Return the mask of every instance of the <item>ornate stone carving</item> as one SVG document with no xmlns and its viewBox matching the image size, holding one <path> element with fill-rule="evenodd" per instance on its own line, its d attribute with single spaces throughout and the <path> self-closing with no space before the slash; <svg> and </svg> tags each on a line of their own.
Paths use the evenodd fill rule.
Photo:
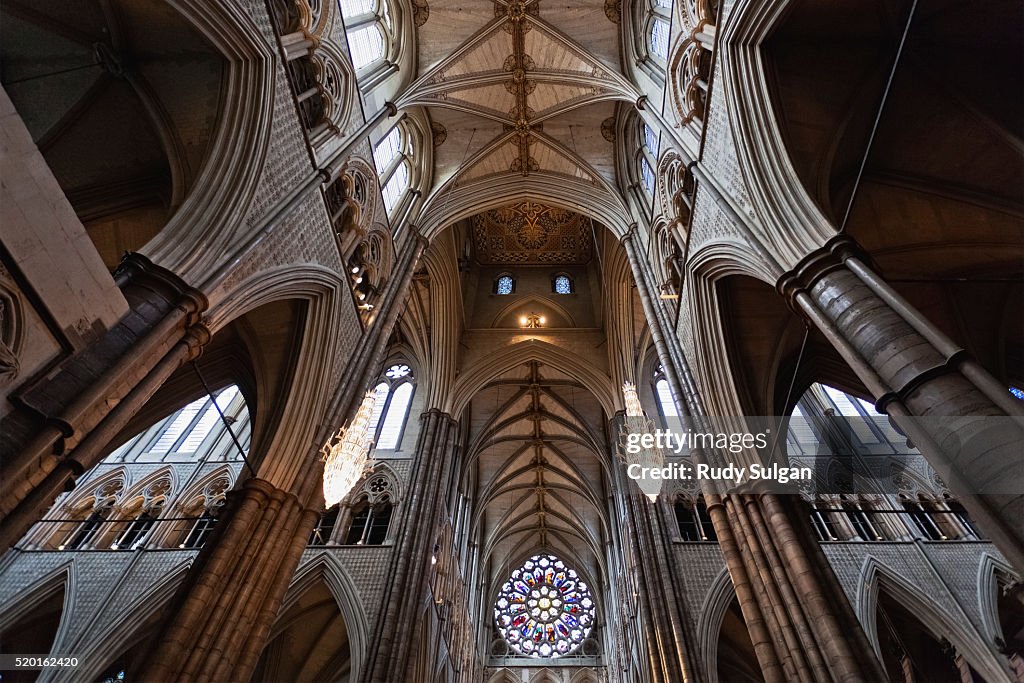
<svg viewBox="0 0 1024 683">
<path fill-rule="evenodd" d="M 548 264 L 581 264 L 590 261 L 592 248 L 589 222 L 583 216 L 574 212 L 529 201 L 519 203 L 481 213 L 472 218 L 473 234 L 477 258 L 483 264 L 543 263 Z"/>
</svg>

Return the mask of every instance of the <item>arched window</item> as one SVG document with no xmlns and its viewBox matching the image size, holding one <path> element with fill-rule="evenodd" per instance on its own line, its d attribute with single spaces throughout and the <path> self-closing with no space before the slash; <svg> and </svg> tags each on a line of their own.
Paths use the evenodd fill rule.
<svg viewBox="0 0 1024 683">
<path fill-rule="evenodd" d="M 880 527 L 873 522 L 868 513 L 870 507 L 868 504 L 860 502 L 843 502 L 841 506 L 850 524 L 859 538 L 865 541 L 881 541 L 886 539 Z"/>
<path fill-rule="evenodd" d="M 671 12 L 672 4 L 671 0 L 651 0 L 648 6 L 646 29 L 647 43 L 646 47 L 649 55 L 657 65 L 663 68 L 667 62 L 668 57 L 671 23 Z"/>
<path fill-rule="evenodd" d="M 386 541 L 390 524 L 392 509 L 390 501 L 384 500 L 372 505 L 365 501 L 353 510 L 352 522 L 345 540 L 346 545 L 381 545 Z"/>
<path fill-rule="evenodd" d="M 811 520 L 820 541 L 832 541 L 839 540 L 840 534 L 837 526 L 829 511 L 829 505 L 817 502 L 812 505 L 811 514 Z"/>
<path fill-rule="evenodd" d="M 680 497 L 673 506 L 680 536 L 683 541 L 694 542 L 717 542 L 717 536 L 710 518 L 703 496 L 701 495 L 692 501 L 686 498 Z"/>
<path fill-rule="evenodd" d="M 127 525 L 111 546 L 111 549 L 134 550 L 143 544 L 155 525 L 163 504 L 162 501 L 141 510 Z"/>
<path fill-rule="evenodd" d="M 394 449 L 398 447 L 409 409 L 413 392 L 413 385 L 406 381 L 394 391 L 381 427 L 377 443 L 377 448 L 384 449 Z"/>
<path fill-rule="evenodd" d="M 665 376 L 665 371 L 663 366 L 659 364 L 655 370 L 654 377 L 654 392 L 658 402 L 659 409 L 663 422 L 667 422 L 668 418 L 679 418 L 679 413 L 669 384 Z"/>
<path fill-rule="evenodd" d="M 514 292 L 515 286 L 515 280 L 510 274 L 504 274 L 495 279 L 494 289 L 494 293 L 498 295 L 510 295 Z"/>
<path fill-rule="evenodd" d="M 552 290 L 554 294 L 567 295 L 573 293 L 573 281 L 568 275 L 562 274 L 558 274 L 553 278 L 552 285 Z"/>
<path fill-rule="evenodd" d="M 327 545 L 336 526 L 340 510 L 339 505 L 335 504 L 321 515 L 316 526 L 313 531 L 309 540 L 308 545 L 319 546 Z"/>
<path fill-rule="evenodd" d="M 1024 400 L 1024 390 L 1015 386 L 1009 387 L 1009 392 L 1016 398 L 1020 400 Z"/>
<path fill-rule="evenodd" d="M 114 499 L 109 499 L 99 506 L 95 508 L 87 518 L 73 530 L 66 541 L 57 547 L 61 550 L 76 550 L 86 548 L 102 535 L 102 530 L 113 509 Z"/>
<path fill-rule="evenodd" d="M 376 397 L 369 428 L 375 439 L 375 449 L 397 449 L 406 423 L 414 390 L 413 378 L 411 368 L 406 364 L 398 363 L 390 366 L 374 390 Z"/>
<path fill-rule="evenodd" d="M 359 72 L 383 59 L 386 52 L 387 36 L 390 32 L 390 19 L 385 3 L 374 0 L 340 0 L 353 67 Z"/>
<path fill-rule="evenodd" d="M 644 188 L 649 197 L 653 197 L 655 191 L 657 178 L 654 169 L 658 167 L 658 157 L 660 146 L 658 135 L 654 129 L 645 123 L 641 123 L 639 134 L 640 139 L 639 166 L 639 175 Z"/>
<path fill-rule="evenodd" d="M 916 501 L 902 497 L 901 503 L 915 529 L 925 538 L 931 540 L 946 540 L 947 536 L 932 517 L 935 509 L 934 504 L 920 497 Z"/>
<path fill-rule="evenodd" d="M 137 458 L 149 461 L 182 457 L 196 458 L 222 452 L 227 460 L 240 457 L 220 417 L 221 411 L 232 424 L 232 429 L 244 449 L 248 449 L 249 431 L 249 414 L 237 386 L 229 386 L 215 393 L 216 406 L 208 396 L 197 399 L 123 445 L 108 456 L 108 460 L 133 460 Z"/>
<path fill-rule="evenodd" d="M 197 549 L 203 546 L 214 528 L 218 520 L 215 511 L 206 508 L 203 513 L 194 523 L 185 539 L 178 547 L 185 549 Z"/>
<path fill-rule="evenodd" d="M 405 125 L 401 122 L 393 127 L 376 145 L 373 153 L 385 206 L 389 214 L 399 205 L 410 186 L 411 171 L 412 145 Z"/>
</svg>

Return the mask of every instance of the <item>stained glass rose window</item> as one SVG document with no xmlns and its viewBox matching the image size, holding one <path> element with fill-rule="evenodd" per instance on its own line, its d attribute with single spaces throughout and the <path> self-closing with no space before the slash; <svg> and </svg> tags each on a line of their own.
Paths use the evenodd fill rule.
<svg viewBox="0 0 1024 683">
<path fill-rule="evenodd" d="M 514 650 L 523 655 L 540 658 L 554 658 L 567 655 L 576 650 L 588 636 L 594 624 L 595 607 L 590 590 L 574 571 L 553 555 L 535 555 L 514 571 L 502 587 L 495 604 L 495 620 L 501 635 Z"/>
</svg>

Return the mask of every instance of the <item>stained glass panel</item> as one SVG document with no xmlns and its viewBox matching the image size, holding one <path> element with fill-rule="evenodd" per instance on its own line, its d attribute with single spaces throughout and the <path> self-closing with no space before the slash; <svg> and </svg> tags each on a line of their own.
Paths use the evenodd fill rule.
<svg viewBox="0 0 1024 683">
<path fill-rule="evenodd" d="M 554 281 L 554 291 L 558 294 L 570 294 L 572 291 L 572 283 L 570 277 L 563 275 L 558 275 Z"/>
<path fill-rule="evenodd" d="M 503 586 L 495 603 L 494 614 L 497 626 L 506 642 L 518 653 L 533 658 L 556 658 L 573 653 L 591 633 L 595 617 L 595 605 L 589 588 L 574 571 L 553 555 L 535 555 L 514 571 Z"/>
<path fill-rule="evenodd" d="M 501 295 L 510 295 L 513 291 L 513 277 L 505 275 L 498 278 L 496 286 L 496 294 Z"/>
</svg>

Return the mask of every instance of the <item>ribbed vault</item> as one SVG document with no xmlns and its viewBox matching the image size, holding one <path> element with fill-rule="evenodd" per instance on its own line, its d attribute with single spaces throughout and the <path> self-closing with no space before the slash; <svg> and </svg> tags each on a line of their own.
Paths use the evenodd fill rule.
<svg viewBox="0 0 1024 683">
<path fill-rule="evenodd" d="M 478 491 L 474 525 L 482 530 L 482 559 L 490 568 L 490 581 L 492 588 L 507 578 L 506 574 L 528 553 L 551 552 L 595 579 L 604 574 L 602 547 L 607 536 L 605 436 L 600 427 L 605 419 L 599 401 L 578 382 L 554 368 L 532 360 L 498 376 L 477 393 L 466 412 L 471 426 L 466 475 L 476 479 Z"/>
</svg>

